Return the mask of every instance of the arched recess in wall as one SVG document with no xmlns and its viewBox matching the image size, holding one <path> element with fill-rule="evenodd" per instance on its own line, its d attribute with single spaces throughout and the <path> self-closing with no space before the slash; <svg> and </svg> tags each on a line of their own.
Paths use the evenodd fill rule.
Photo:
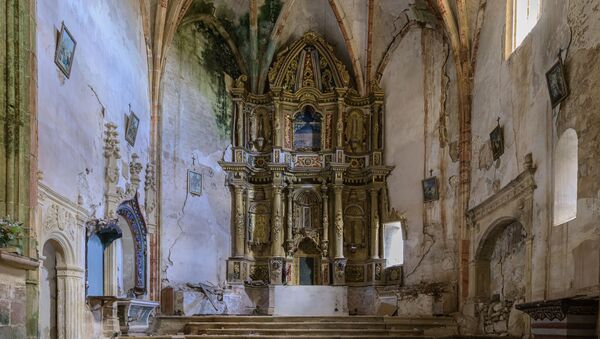
<svg viewBox="0 0 600 339">
<path fill-rule="evenodd" d="M 136 194 L 133 199 L 125 201 L 118 206 L 116 213 L 124 219 L 129 227 L 129 229 L 133 243 L 133 261 L 134 265 L 133 280 L 133 287 L 124 286 L 126 292 L 132 291 L 136 296 L 140 296 L 146 293 L 147 287 L 146 281 L 147 261 L 147 227 L 140 208 L 138 200 L 138 195 Z M 128 250 L 127 245 L 122 248 Z M 124 257 L 129 256 L 126 253 Z"/>
<path fill-rule="evenodd" d="M 58 307 L 59 298 L 58 293 L 58 289 L 57 266 L 64 265 L 64 253 L 61 246 L 55 240 L 49 240 L 44 245 L 42 249 L 42 255 L 43 263 L 40 272 L 40 297 L 39 302 L 40 306 L 39 319 L 40 324 L 39 329 L 40 335 L 45 338 L 54 339 L 59 338 L 58 333 L 58 326 L 59 322 Z M 61 316 L 61 321 L 63 320 L 64 316 Z"/>
<path fill-rule="evenodd" d="M 475 274 L 475 297 L 480 301 L 491 301 L 496 294 L 501 302 L 507 300 L 513 301 L 526 298 L 525 264 L 527 232 L 519 220 L 511 217 L 506 217 L 495 220 L 483 236 L 476 250 L 474 266 Z"/>
<path fill-rule="evenodd" d="M 390 222 L 384 223 L 383 228 L 383 254 L 386 261 L 386 267 L 398 266 L 403 265 L 404 259 L 404 249 L 405 231 L 401 221 L 394 221 Z"/>
<path fill-rule="evenodd" d="M 560 137 L 555 149 L 554 160 L 554 226 L 560 225 L 576 218 L 577 212 L 577 195 L 578 173 L 578 139 L 577 134 L 574 129 L 567 129 Z"/>
</svg>

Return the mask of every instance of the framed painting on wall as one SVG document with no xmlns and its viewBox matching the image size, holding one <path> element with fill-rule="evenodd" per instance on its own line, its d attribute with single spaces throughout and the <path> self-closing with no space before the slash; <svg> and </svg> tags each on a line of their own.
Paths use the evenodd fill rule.
<svg viewBox="0 0 600 339">
<path fill-rule="evenodd" d="M 54 60 L 56 64 L 66 77 L 69 78 L 70 76 L 75 50 L 77 44 L 76 41 L 66 27 L 63 22 L 61 25 L 61 29 L 59 34 L 56 48 L 55 52 L 55 56 Z"/>
<path fill-rule="evenodd" d="M 561 59 L 559 59 L 550 69 L 546 74 L 547 85 L 550 97 L 552 108 L 556 107 L 559 103 L 563 101 L 569 94 L 567 83 L 565 78 L 564 67 Z"/>
<path fill-rule="evenodd" d="M 198 196 L 202 194 L 202 174 L 197 172 L 193 170 L 188 170 L 188 191 L 190 194 Z"/>
<path fill-rule="evenodd" d="M 500 158 L 500 157 L 504 152 L 504 146 L 503 129 L 502 127 L 498 125 L 490 134 L 490 139 L 493 158 L 494 161 Z"/>
<path fill-rule="evenodd" d="M 437 177 L 431 177 L 426 179 L 422 180 L 422 184 L 423 192 L 424 202 L 428 202 L 435 201 L 439 200 L 439 196 L 438 181 Z"/>
<path fill-rule="evenodd" d="M 133 147 L 135 144 L 137 133 L 139 126 L 139 118 L 132 112 L 131 111 L 128 117 L 127 115 L 126 124 L 126 129 L 125 138 L 128 143 Z"/>
</svg>

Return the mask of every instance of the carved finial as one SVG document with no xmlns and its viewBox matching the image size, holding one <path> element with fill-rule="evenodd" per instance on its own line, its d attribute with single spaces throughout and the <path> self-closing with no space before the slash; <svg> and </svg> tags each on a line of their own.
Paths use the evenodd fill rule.
<svg viewBox="0 0 600 339">
<path fill-rule="evenodd" d="M 247 75 L 243 74 L 236 79 L 235 84 L 235 88 L 241 89 L 245 89 L 245 84 L 248 79 Z"/>
<path fill-rule="evenodd" d="M 139 156 L 134 152 L 131 157 L 131 161 L 129 165 L 130 169 L 131 185 L 128 192 L 127 192 L 129 196 L 133 196 L 137 191 L 139 187 L 140 179 L 140 174 L 143 168 L 142 163 L 138 162 Z"/>
</svg>

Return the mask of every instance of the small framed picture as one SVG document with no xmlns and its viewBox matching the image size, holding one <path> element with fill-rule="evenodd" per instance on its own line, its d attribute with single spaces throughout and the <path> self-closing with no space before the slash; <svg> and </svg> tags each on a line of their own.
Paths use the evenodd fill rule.
<svg viewBox="0 0 600 339">
<path fill-rule="evenodd" d="M 197 172 L 193 170 L 188 170 L 188 192 L 193 195 L 197 195 L 198 196 L 202 194 L 202 180 L 203 182 L 202 174 Z"/>
<path fill-rule="evenodd" d="M 135 144 L 137 133 L 139 126 L 139 118 L 132 112 L 130 112 L 130 113 L 126 120 L 126 129 L 125 138 L 128 143 L 133 147 Z"/>
<path fill-rule="evenodd" d="M 562 60 L 559 59 L 550 69 L 546 74 L 547 85 L 550 97 L 551 103 L 553 108 L 557 106 L 561 102 L 569 95 L 569 92 L 565 76 Z"/>
<path fill-rule="evenodd" d="M 422 180 L 423 195 L 424 201 L 424 202 L 428 202 L 435 201 L 439 200 L 439 196 L 438 181 L 437 177 L 432 177 Z"/>
<path fill-rule="evenodd" d="M 63 22 L 61 25 L 61 29 L 59 34 L 56 48 L 54 61 L 58 67 L 64 74 L 68 79 L 70 76 L 76 45 L 76 41 L 66 27 Z"/>
<path fill-rule="evenodd" d="M 490 134 L 490 139 L 492 152 L 494 161 L 500 158 L 500 157 L 504 152 L 504 144 L 503 131 L 503 127 L 502 127 L 498 125 Z"/>
</svg>

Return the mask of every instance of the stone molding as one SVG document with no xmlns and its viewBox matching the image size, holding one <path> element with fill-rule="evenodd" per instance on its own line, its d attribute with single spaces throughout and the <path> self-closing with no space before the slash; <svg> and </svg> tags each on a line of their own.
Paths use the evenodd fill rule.
<svg viewBox="0 0 600 339">
<path fill-rule="evenodd" d="M 493 195 L 488 198 L 478 205 L 467 211 L 467 215 L 472 224 L 473 224 L 510 202 L 533 193 L 536 187 L 537 187 L 534 180 L 535 167 L 531 166 L 527 168 L 513 180 Z"/>
<path fill-rule="evenodd" d="M 568 299 L 560 299 L 556 300 L 541 301 L 519 304 L 514 307 L 528 314 L 533 319 L 537 321 L 543 320 L 556 321 L 554 320 L 563 321 L 569 315 L 596 315 L 598 311 L 598 300 L 580 299 L 582 300 Z"/>
</svg>

